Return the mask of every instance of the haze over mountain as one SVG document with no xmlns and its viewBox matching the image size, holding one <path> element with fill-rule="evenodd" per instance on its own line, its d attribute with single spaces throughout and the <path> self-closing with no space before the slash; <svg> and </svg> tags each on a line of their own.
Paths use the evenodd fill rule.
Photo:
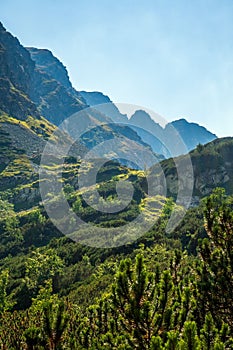
<svg viewBox="0 0 233 350">
<path fill-rule="evenodd" d="M 217 136 L 212 133 L 205 128 L 195 123 L 188 122 L 184 118 L 168 123 L 163 129 L 157 122 L 153 120 L 149 114 L 144 111 L 139 110 L 135 112 L 130 119 L 130 123 L 138 127 L 142 130 L 138 129 L 138 133 L 142 138 L 146 142 L 153 145 L 154 144 L 153 139 L 150 141 L 151 134 L 155 137 L 157 137 L 159 141 L 166 146 L 168 153 L 167 157 L 169 156 L 176 156 L 180 154 L 179 147 L 176 150 L 177 144 L 177 139 L 182 142 L 183 142 L 187 149 L 189 151 L 193 150 L 199 143 L 203 145 L 217 138 Z M 145 129 L 149 134 L 142 134 Z M 156 142 L 155 145 L 156 148 Z"/>
<path fill-rule="evenodd" d="M 113 121 L 128 125 L 136 131 L 143 141 L 150 145 L 155 152 L 161 154 L 167 158 L 171 156 L 176 156 L 182 153 L 182 151 L 187 152 L 195 148 L 199 144 L 205 144 L 217 138 L 217 136 L 209 131 L 204 127 L 197 124 L 189 122 L 183 118 L 169 123 L 164 128 L 149 115 L 149 113 L 143 110 L 136 110 L 134 114 L 128 117 L 120 112 L 116 105 L 112 102 L 108 96 L 104 95 L 100 92 L 81 92 L 81 94 L 86 100 L 88 104 L 105 113 L 110 116 Z M 184 148 L 176 143 L 183 143 Z"/>
<path fill-rule="evenodd" d="M 124 159 L 126 144 L 135 152 L 135 163 L 146 157 L 144 150 L 149 151 L 151 146 L 159 161 L 163 158 L 157 154 L 161 154 L 167 158 L 179 155 L 179 143 L 176 138 L 180 138 L 185 144 L 188 150 L 192 150 L 199 144 L 204 144 L 216 138 L 212 133 L 195 123 L 190 123 L 183 119 L 169 123 L 163 129 L 146 111 L 138 110 L 129 118 L 120 112 L 116 105 L 108 97 L 100 92 L 77 92 L 72 86 L 66 69 L 62 63 L 48 50 L 32 48 L 23 48 L 19 41 L 4 29 L 2 24 L 0 28 L 1 50 L 1 110 L 11 116 L 9 119 L 5 113 L 1 118 L 1 130 L 3 142 L 12 142 L 12 151 L 8 158 L 3 155 L 3 169 L 7 166 L 14 153 L 21 148 L 30 158 L 41 152 L 47 139 L 55 129 L 51 122 L 57 125 L 63 122 L 63 129 L 74 138 L 81 134 L 79 143 L 76 143 L 76 149 L 81 156 L 85 149 L 82 144 L 90 149 L 103 142 L 117 138 L 121 140 L 119 148 L 123 150 L 121 155 Z M 66 117 L 70 117 L 73 112 L 79 112 L 76 118 L 66 122 Z M 68 135 L 64 133 L 64 142 L 70 142 Z M 203 170 L 198 169 L 196 179 Z M 115 153 L 113 149 L 108 149 L 107 152 Z M 218 182 L 224 185 L 220 177 Z M 196 180 L 196 184 L 202 182 L 202 180 Z M 45 116 L 49 121 L 43 118 L 41 114 Z M 175 195 L 170 188 L 170 194 Z M 206 193 L 199 189 L 199 193 Z M 202 148 L 205 154 L 206 148 Z M 208 160 L 203 162 L 209 164 Z"/>
<path fill-rule="evenodd" d="M 127 139 L 132 149 L 142 156 L 146 152 L 152 152 L 149 145 L 145 144 L 137 133 L 131 129 L 126 125 L 117 125 L 106 115 L 92 108 L 87 109 L 88 105 L 80 93 L 73 89 L 66 70 L 62 63 L 56 58 L 52 54 L 49 50 L 31 48 L 25 49 L 1 24 L 0 31 L 0 38 L 2 47 L 1 62 L 1 89 L 0 96 L 2 96 L 0 109 L 17 119 L 23 120 L 27 121 L 28 117 L 32 116 L 40 119 L 42 115 L 55 125 L 59 125 L 66 119 L 66 123 L 61 127 L 74 138 L 89 148 L 102 142 L 116 138 L 118 142 L 117 150 L 101 150 L 101 156 L 111 153 L 111 157 L 117 157 L 117 152 L 121 150 L 121 159 L 127 156 Z M 66 118 L 72 116 L 72 122 Z M 88 132 L 88 138 L 84 133 Z M 138 155 L 138 163 L 141 159 Z M 81 114 L 74 114 L 81 111 Z M 107 124 L 107 129 L 103 126 Z M 158 160 L 162 158 L 159 155 Z"/>
<path fill-rule="evenodd" d="M 55 95 L 58 95 L 61 106 L 56 101 L 52 99 L 53 93 L 47 93 L 47 87 L 41 86 L 40 96 L 44 96 L 42 102 L 37 100 L 37 104 L 42 114 L 46 116 L 51 121 L 57 125 L 66 117 L 71 115 L 71 107 L 66 105 L 72 103 L 66 96 L 72 96 L 74 100 L 78 101 L 82 104 L 81 109 L 89 106 L 93 107 L 103 115 L 107 116 L 115 123 L 126 124 L 134 129 L 143 141 L 152 147 L 153 151 L 157 154 L 161 154 L 165 157 L 174 156 L 181 154 L 180 146 L 174 147 L 177 142 L 177 131 L 185 145 L 185 150 L 189 151 L 195 148 L 198 143 L 205 144 L 216 138 L 216 136 L 198 124 L 190 123 L 183 119 L 179 122 L 168 123 L 164 130 L 144 111 L 137 111 L 128 119 L 127 115 L 121 113 L 115 104 L 111 101 L 109 97 L 100 92 L 89 92 L 83 91 L 77 92 L 72 86 L 66 69 L 62 63 L 48 50 L 32 48 L 27 48 L 36 64 L 36 70 L 50 77 L 50 80 L 58 82 L 67 92 L 63 95 L 58 89 Z M 74 107 L 72 110 L 80 111 L 80 107 L 73 102 Z M 101 123 L 106 118 L 100 115 Z M 57 106 L 60 109 L 56 115 Z M 93 112 L 96 118 L 98 113 Z M 89 124 L 93 127 L 93 122 Z"/>
</svg>

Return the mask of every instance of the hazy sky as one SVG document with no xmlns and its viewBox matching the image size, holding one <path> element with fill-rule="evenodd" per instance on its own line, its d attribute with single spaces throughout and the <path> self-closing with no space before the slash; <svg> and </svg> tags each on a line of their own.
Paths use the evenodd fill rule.
<svg viewBox="0 0 233 350">
<path fill-rule="evenodd" d="M 81 0 L 0 0 L 0 19 L 5 27 L 17 37 L 23 45 L 50 49 L 67 67 L 72 83 L 78 90 L 101 91 L 106 94 L 114 101 L 135 104 L 151 108 L 169 121 L 183 117 L 190 121 L 198 122 L 219 136 L 233 136 L 233 0 Z"/>
</svg>

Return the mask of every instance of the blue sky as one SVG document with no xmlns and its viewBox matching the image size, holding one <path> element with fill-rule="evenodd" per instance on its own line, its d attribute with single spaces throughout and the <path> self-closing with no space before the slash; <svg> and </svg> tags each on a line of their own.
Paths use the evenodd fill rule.
<svg viewBox="0 0 233 350">
<path fill-rule="evenodd" d="M 140 105 L 152 109 L 169 121 L 181 118 L 200 123 L 219 136 L 233 136 L 233 0 L 227 0 L 71 0 L 0 0 L 0 19 L 5 27 L 17 37 L 23 45 L 50 49 L 67 67 L 72 83 L 78 90 L 101 91 L 109 96 L 113 101 Z"/>
</svg>

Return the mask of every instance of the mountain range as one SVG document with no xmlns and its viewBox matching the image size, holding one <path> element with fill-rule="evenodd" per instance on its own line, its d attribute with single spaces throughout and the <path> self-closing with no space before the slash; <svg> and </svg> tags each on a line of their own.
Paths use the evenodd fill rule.
<svg viewBox="0 0 233 350">
<path fill-rule="evenodd" d="M 182 150 L 192 151 L 197 145 L 201 146 L 214 140 L 216 136 L 198 124 L 190 123 L 183 119 L 168 123 L 163 129 L 145 110 L 137 110 L 130 117 L 120 112 L 116 104 L 111 101 L 109 97 L 100 92 L 75 91 L 71 83 L 66 68 L 49 50 L 33 48 L 24 48 L 17 39 L 7 32 L 1 23 L 0 28 L 0 106 L 1 114 L 0 121 L 1 143 L 1 188 L 5 190 L 12 187 L 21 188 L 15 197 L 19 206 L 21 201 L 25 203 L 33 203 L 34 199 L 39 197 L 38 185 L 37 180 L 27 196 L 21 185 L 28 186 L 27 181 L 33 173 L 31 184 L 37 175 L 40 155 L 47 141 L 55 133 L 56 126 L 60 125 L 61 129 L 53 141 L 55 146 L 62 140 L 64 145 L 71 145 L 76 140 L 72 155 L 78 158 L 101 143 L 117 139 L 117 152 L 113 147 L 106 150 L 101 149 L 99 156 L 103 156 L 115 158 L 123 164 L 140 169 L 146 162 L 146 158 L 153 155 L 153 162 L 148 161 L 149 166 L 171 156 L 178 156 L 183 152 L 179 152 L 179 142 L 186 146 Z M 230 160 L 222 160 L 221 175 L 213 175 L 218 156 L 211 162 L 209 158 L 210 149 L 217 153 L 215 145 L 226 144 L 225 140 L 217 142 L 203 147 L 199 154 L 196 150 L 190 153 L 192 159 L 195 163 L 195 187 L 194 196 L 199 198 L 211 191 L 212 186 L 207 183 L 226 185 L 227 189 L 231 189 L 231 165 Z M 170 160 L 163 160 L 164 168 L 173 173 Z M 128 155 L 129 149 L 136 162 L 122 160 Z M 24 159 L 24 168 L 21 172 L 17 169 L 19 161 Z M 173 181 L 169 178 L 169 194 L 176 196 L 170 188 Z M 207 170 L 203 169 L 203 164 L 209 165 Z M 231 142 L 229 138 L 226 147 L 230 147 Z M 203 157 L 203 163 L 195 160 Z M 212 175 L 203 174 L 210 171 Z M 9 164 L 13 170 L 8 170 Z M 15 177 L 15 172 L 20 174 Z M 75 118 L 69 117 L 75 114 Z"/>
<path fill-rule="evenodd" d="M 190 123 L 183 119 L 167 124 L 165 130 L 151 118 L 149 114 L 143 111 L 136 111 L 133 116 L 129 119 L 126 115 L 121 113 L 117 107 L 108 97 L 99 92 L 92 92 L 78 91 L 74 89 L 70 81 L 67 70 L 64 66 L 49 50 L 33 48 L 25 48 L 19 43 L 18 39 L 13 37 L 1 24 L 0 27 L 1 49 L 1 88 L 0 92 L 1 102 L 1 110 L 18 119 L 24 120 L 30 115 L 37 118 L 41 115 L 55 125 L 60 125 L 65 119 L 89 106 L 93 107 L 86 117 L 89 121 L 88 126 L 93 127 L 97 126 L 100 127 L 100 123 L 117 123 L 121 125 L 123 133 L 126 134 L 125 129 L 129 131 L 128 138 L 130 139 L 132 135 L 134 140 L 139 138 L 150 146 L 156 154 L 162 154 L 166 157 L 170 156 L 179 155 L 178 151 L 174 153 L 166 151 L 166 145 L 172 139 L 176 138 L 176 136 L 171 137 L 172 130 L 176 130 L 183 140 L 188 151 L 195 148 L 198 143 L 204 144 L 216 138 L 216 136 L 197 124 Z M 174 139 L 167 147 L 174 150 Z M 138 135 L 137 137 L 132 131 L 124 128 L 127 126 L 131 127 Z M 89 117 L 94 112 L 94 119 Z M 100 134 L 103 140 L 104 131 Z M 77 129 L 80 127 L 77 120 Z M 117 132 L 120 132 L 120 125 Z"/>
<path fill-rule="evenodd" d="M 233 263 L 232 251 L 233 237 L 233 138 L 218 138 L 200 125 L 181 119 L 160 126 L 153 114 L 140 107 L 128 116 L 120 106 L 101 92 L 78 91 L 72 86 L 66 68 L 48 49 L 26 48 L 0 24 L 0 320 L 0 348 L 26 350 L 53 349 L 145 349 L 231 349 L 233 345 L 232 289 Z"/>
</svg>

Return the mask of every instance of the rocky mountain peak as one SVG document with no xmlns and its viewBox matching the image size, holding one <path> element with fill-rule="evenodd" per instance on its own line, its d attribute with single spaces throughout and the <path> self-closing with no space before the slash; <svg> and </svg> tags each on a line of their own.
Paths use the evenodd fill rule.
<svg viewBox="0 0 233 350">
<path fill-rule="evenodd" d="M 46 49 L 40 49 L 32 47 L 27 47 L 32 59 L 36 64 L 36 68 L 41 71 L 44 72 L 54 79 L 66 88 L 68 89 L 72 89 L 72 85 L 70 81 L 66 67 L 63 64 L 58 58 L 54 56 L 50 50 Z"/>
<path fill-rule="evenodd" d="M 196 123 L 190 122 L 183 118 L 177 120 L 167 124 L 165 128 L 165 132 L 168 136 L 169 134 L 171 129 L 175 128 L 178 132 L 180 136 L 183 140 L 189 150 L 191 150 L 195 148 L 197 144 L 205 144 L 212 141 L 217 138 L 217 136 L 209 131 L 204 127 Z"/>
<path fill-rule="evenodd" d="M 0 27 L 0 78 L 1 82 L 0 87 L 0 98 L 1 102 L 0 109 L 18 119 L 24 120 L 29 115 L 33 115 L 36 117 L 40 117 L 35 104 L 30 100 L 30 96 L 32 80 L 35 65 L 28 52 L 20 43 L 17 38 L 13 37 L 1 24 Z"/>
</svg>

